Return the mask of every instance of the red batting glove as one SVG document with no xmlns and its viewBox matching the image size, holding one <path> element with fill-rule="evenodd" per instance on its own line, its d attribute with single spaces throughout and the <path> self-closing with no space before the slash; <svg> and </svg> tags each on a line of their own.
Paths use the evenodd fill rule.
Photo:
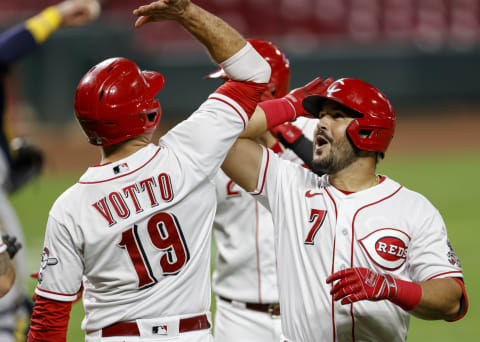
<svg viewBox="0 0 480 342">
<path fill-rule="evenodd" d="M 297 88 L 293 90 L 283 98 L 289 102 L 291 106 L 293 106 L 295 110 L 295 115 L 294 119 L 301 116 L 305 116 L 312 117 L 310 113 L 306 112 L 302 105 L 303 99 L 309 96 L 316 95 L 320 95 L 334 82 L 334 78 L 330 78 L 323 80 L 320 76 L 303 87 Z"/>
<path fill-rule="evenodd" d="M 272 134 L 273 133 L 280 138 L 283 138 L 288 144 L 292 144 L 302 136 L 302 131 L 297 127 L 296 126 L 289 123 L 284 123 L 286 124 L 279 125 L 271 129 Z"/>
<path fill-rule="evenodd" d="M 356 267 L 339 271 L 329 276 L 325 282 L 334 284 L 330 292 L 336 302 L 341 299 L 341 304 L 350 304 L 362 300 L 378 301 L 381 300 L 388 300 L 408 311 L 414 309 L 420 301 L 422 296 L 422 290 L 419 284 L 398 279 L 389 274 L 381 274 L 369 269 L 360 267 Z"/>
<path fill-rule="evenodd" d="M 295 89 L 285 96 L 281 98 L 262 102 L 258 104 L 264 111 L 268 129 L 272 129 L 274 127 L 286 122 L 291 121 L 301 116 L 306 116 L 311 117 L 313 116 L 304 109 L 302 103 L 305 98 L 312 95 L 321 95 L 334 81 L 333 77 L 325 80 L 319 77 L 302 87 Z"/>
</svg>

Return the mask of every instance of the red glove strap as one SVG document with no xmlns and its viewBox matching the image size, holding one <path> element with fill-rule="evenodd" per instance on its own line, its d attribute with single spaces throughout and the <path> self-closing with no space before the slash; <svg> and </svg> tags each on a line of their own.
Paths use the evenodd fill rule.
<svg viewBox="0 0 480 342">
<path fill-rule="evenodd" d="M 277 154 L 282 153 L 283 151 L 283 149 L 280 143 L 277 141 L 275 144 L 270 147 L 271 150 Z"/>
<path fill-rule="evenodd" d="M 276 126 L 295 119 L 296 114 L 294 108 L 286 99 L 280 98 L 259 103 L 258 105 L 262 108 L 265 113 L 265 116 L 267 124 L 267 129 L 271 129 Z"/>
<path fill-rule="evenodd" d="M 414 309 L 419 303 L 422 297 L 422 289 L 420 285 L 416 283 L 402 280 L 398 279 L 395 279 L 396 284 L 397 288 L 397 293 L 395 297 L 389 300 L 395 304 L 399 306 L 406 311 L 410 311 Z"/>
</svg>

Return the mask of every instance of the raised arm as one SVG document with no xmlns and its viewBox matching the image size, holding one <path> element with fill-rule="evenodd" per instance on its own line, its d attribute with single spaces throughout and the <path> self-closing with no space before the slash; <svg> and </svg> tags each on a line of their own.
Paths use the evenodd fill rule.
<svg viewBox="0 0 480 342">
<path fill-rule="evenodd" d="M 226 60 L 232 56 L 246 45 L 246 40 L 233 28 L 221 19 L 203 9 L 187 0 L 164 0 L 153 2 L 149 5 L 141 6 L 132 13 L 139 17 L 134 25 L 138 28 L 150 22 L 155 22 L 167 20 L 174 20 L 178 22 L 207 48 L 211 57 L 217 64 Z"/>
<path fill-rule="evenodd" d="M 42 43 L 54 32 L 60 27 L 79 26 L 87 23 L 97 18 L 100 13 L 100 6 L 97 0 L 66 0 L 45 9 L 40 13 L 20 24 L 4 32 L 0 36 L 0 66 L 5 68 L 9 65 L 30 52 L 37 46 Z"/>
</svg>

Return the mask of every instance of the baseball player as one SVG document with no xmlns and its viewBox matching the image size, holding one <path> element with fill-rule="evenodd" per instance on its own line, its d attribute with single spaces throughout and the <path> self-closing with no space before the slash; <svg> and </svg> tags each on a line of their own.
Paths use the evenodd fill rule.
<svg viewBox="0 0 480 342">
<path fill-rule="evenodd" d="M 270 66 L 239 33 L 223 21 L 187 0 L 156 1 L 132 11 L 137 18 L 136 28 L 147 23 L 169 19 L 177 21 L 207 48 L 213 60 L 221 65 L 231 80 L 220 87 L 187 119 L 172 129 L 155 146 L 150 140 L 161 116 L 160 102 L 154 98 L 164 85 L 164 77 L 158 72 L 140 70 L 135 63 L 125 58 L 110 58 L 96 65 L 82 78 L 76 90 L 74 106 L 76 116 L 90 143 L 100 146 L 102 158 L 99 164 L 88 169 L 75 184 L 57 199 L 49 214 L 38 284 L 35 292 L 37 296 L 28 341 L 65 341 L 70 306 L 83 283 L 83 301 L 85 313 L 81 328 L 86 331 L 86 341 L 211 341 L 209 309 L 210 305 L 210 264 L 211 232 L 216 204 L 214 178 L 228 150 L 245 127 L 270 78 Z"/>
<path fill-rule="evenodd" d="M 370 84 L 351 78 L 324 81 L 320 78 L 306 86 L 295 90 L 283 98 L 261 103 L 250 123 L 255 126 L 249 132 L 259 132 L 300 115 L 313 115 L 319 119 L 314 136 L 313 164 L 324 176 L 319 176 L 302 167 L 284 160 L 247 138 L 240 138 L 231 149 L 222 168 L 237 184 L 256 195 L 272 213 L 277 254 L 282 327 L 285 341 L 406 341 L 410 314 L 425 319 L 457 320 L 465 315 L 468 305 L 460 263 L 448 239 L 445 225 L 439 213 L 425 197 L 404 187 L 386 176 L 375 173 L 377 162 L 383 157 L 394 133 L 395 113 L 386 96 Z"/>
<path fill-rule="evenodd" d="M 216 341 L 278 342 L 281 336 L 280 309 L 278 302 L 278 289 L 276 271 L 276 258 L 273 237 L 273 224 L 270 212 L 253 197 L 237 185 L 220 170 L 215 177 L 217 208 L 213 227 L 217 250 L 216 264 L 213 276 L 213 290 L 216 295 L 216 305 L 214 337 Z M 289 61 L 283 52 L 271 42 L 260 39 L 247 39 L 251 44 L 270 65 L 272 70 L 267 89 L 262 96 L 262 101 L 286 96 L 289 87 L 290 71 Z M 298 160 L 295 154 L 285 149 L 271 133 L 267 132 L 261 138 L 262 143 L 283 157 L 292 160 Z M 292 143 L 283 142 L 289 146 L 295 145 L 303 131 L 291 123 L 288 127 L 278 126 L 275 131 L 287 136 Z M 305 129 L 313 128 L 314 120 L 300 118 L 295 124 Z M 206 77 L 227 79 L 227 75 L 220 69 Z M 308 148 L 311 156 L 311 140 Z"/>
<path fill-rule="evenodd" d="M 18 238 L 21 244 L 25 245 L 23 233 L 18 218 L 8 199 L 8 194 L 17 190 L 33 177 L 39 173 L 42 166 L 42 152 L 23 138 L 8 139 L 5 125 L 7 113 L 6 98 L 6 91 L 8 87 L 6 81 L 7 73 L 12 64 L 26 55 L 40 45 L 55 31 L 60 27 L 82 25 L 94 19 L 98 14 L 99 6 L 97 0 L 67 0 L 47 8 L 35 16 L 5 31 L 0 34 L 0 218 L 5 229 L 2 233 L 7 233 Z M 0 342 L 15 342 L 14 333 L 18 336 L 22 335 L 26 340 L 26 331 L 21 331 L 30 319 L 32 304 L 26 293 L 26 267 L 25 251 L 21 250 L 15 260 L 14 265 L 16 269 L 16 281 L 13 288 L 0 302 Z"/>
</svg>

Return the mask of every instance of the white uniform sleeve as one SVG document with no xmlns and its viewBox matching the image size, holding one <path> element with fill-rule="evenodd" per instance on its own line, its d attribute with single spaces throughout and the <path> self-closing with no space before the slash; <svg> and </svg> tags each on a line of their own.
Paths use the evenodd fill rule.
<svg viewBox="0 0 480 342">
<path fill-rule="evenodd" d="M 408 257 L 407 257 L 410 275 L 413 281 L 424 281 L 435 278 L 454 277 L 463 277 L 460 263 L 449 242 L 445 225 L 440 213 L 425 199 L 418 209 L 418 216 L 423 218 L 416 221 L 420 223 L 418 227 L 414 227 L 414 235 L 408 249 Z"/>
<path fill-rule="evenodd" d="M 35 293 L 40 296 L 59 301 L 74 301 L 77 297 L 77 293 L 80 289 L 82 284 L 83 264 L 82 258 L 76 248 L 71 235 L 67 228 L 50 215 L 48 218 L 45 238 L 44 247 L 39 275 L 39 281 Z"/>
<path fill-rule="evenodd" d="M 168 132 L 160 141 L 160 145 L 164 144 L 181 153 L 183 162 L 187 161 L 193 167 L 193 171 L 211 178 L 215 175 L 224 159 L 229 149 L 233 144 L 238 135 L 243 131 L 245 122 L 248 122 L 248 118 L 244 110 L 233 101 L 219 93 L 210 95 L 223 99 L 224 102 L 212 99 L 209 99 L 201 105 L 199 109 L 192 114 L 189 118 L 178 125 Z"/>
<path fill-rule="evenodd" d="M 259 83 L 267 83 L 270 79 L 271 69 L 268 63 L 251 45 L 248 41 L 245 46 L 234 55 L 220 64 L 220 66 L 231 79 L 241 81 L 249 81 Z"/>
</svg>

